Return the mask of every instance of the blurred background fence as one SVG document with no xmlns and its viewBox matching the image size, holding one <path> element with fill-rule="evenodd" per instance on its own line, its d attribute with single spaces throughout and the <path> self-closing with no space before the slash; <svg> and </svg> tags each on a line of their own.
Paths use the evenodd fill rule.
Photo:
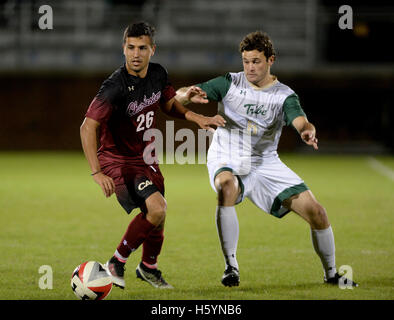
<svg viewBox="0 0 394 320">
<path fill-rule="evenodd" d="M 0 0 L 0 150 L 80 150 L 79 127 L 89 104 L 105 78 L 123 63 L 122 34 L 128 23 L 143 20 L 153 23 L 157 30 L 157 48 L 153 61 L 160 63 L 167 68 L 173 85 L 177 88 L 207 80 L 227 72 L 239 72 L 243 69 L 237 46 L 245 34 L 257 30 L 266 31 L 272 38 L 278 55 L 271 72 L 297 92 L 310 121 L 317 126 L 321 152 L 389 153 L 394 151 L 394 131 L 391 125 L 394 119 L 394 48 L 391 44 L 394 27 L 394 3 L 387 1 L 354 1 L 306 0 L 293 1 L 289 0 L 196 0 L 192 1 L 170 0 L 123 1 L 117 0 L 26 1 L 18 0 Z M 300 151 L 306 149 L 292 128 L 285 128 L 279 150 Z M 341 14 L 337 11 L 342 4 L 350 5 L 353 10 L 353 28 L 343 30 L 337 25 Z M 43 5 L 50 5 L 53 11 L 53 29 L 41 30 L 38 23 L 41 16 L 38 8 Z M 211 103 L 205 106 L 190 106 L 194 110 L 207 114 L 216 114 L 216 105 Z M 190 126 L 194 131 L 198 128 L 180 120 L 175 128 Z M 159 127 L 164 130 L 166 124 L 162 121 Z M 169 119 L 160 114 L 160 120 Z"/>
</svg>

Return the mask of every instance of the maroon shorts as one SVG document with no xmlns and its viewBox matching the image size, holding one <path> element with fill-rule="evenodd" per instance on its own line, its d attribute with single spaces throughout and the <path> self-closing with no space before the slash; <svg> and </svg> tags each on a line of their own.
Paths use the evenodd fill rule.
<svg viewBox="0 0 394 320">
<path fill-rule="evenodd" d="M 114 180 L 116 188 L 115 190 L 118 201 L 128 214 L 134 209 L 138 207 L 145 213 L 147 212 L 145 201 L 152 193 L 159 191 L 164 197 L 164 179 L 158 165 L 133 165 L 123 164 L 121 165 L 108 166 L 102 169 L 104 173 L 109 176 Z"/>
</svg>

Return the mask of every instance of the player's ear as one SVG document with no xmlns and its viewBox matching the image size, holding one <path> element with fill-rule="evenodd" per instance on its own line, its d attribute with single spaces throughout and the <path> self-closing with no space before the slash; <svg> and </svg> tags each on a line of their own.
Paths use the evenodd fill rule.
<svg viewBox="0 0 394 320">
<path fill-rule="evenodd" d="M 152 45 L 151 48 L 151 58 L 154 54 L 156 49 L 156 45 Z"/>
<path fill-rule="evenodd" d="M 272 66 L 275 60 L 275 56 L 273 55 L 269 57 L 268 60 L 269 65 Z"/>
</svg>

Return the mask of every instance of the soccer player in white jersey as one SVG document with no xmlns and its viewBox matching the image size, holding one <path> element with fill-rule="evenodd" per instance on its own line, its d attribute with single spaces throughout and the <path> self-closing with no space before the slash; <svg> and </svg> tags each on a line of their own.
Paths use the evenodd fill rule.
<svg viewBox="0 0 394 320">
<path fill-rule="evenodd" d="M 238 286 L 240 281 L 239 267 L 236 257 L 236 253 L 239 234 L 239 226 L 235 206 L 247 196 L 258 208 L 280 219 L 290 211 L 297 213 L 310 225 L 312 242 L 314 249 L 321 260 L 324 272 L 324 282 L 337 285 L 341 276 L 337 273 L 335 261 L 335 246 L 333 232 L 325 209 L 316 199 L 302 179 L 282 162 L 278 156 L 277 149 L 283 125 L 293 126 L 298 132 L 302 140 L 316 150 L 318 149 L 315 126 L 308 121 L 300 105 L 299 98 L 292 89 L 280 82 L 270 71 L 276 56 L 271 40 L 265 32 L 257 31 L 246 35 L 240 44 L 243 66 L 243 72 L 226 74 L 194 86 L 181 88 L 177 92 L 176 99 L 184 104 L 191 102 L 197 103 L 218 102 L 218 112 L 226 121 L 225 126 L 216 128 L 207 156 L 207 164 L 211 185 L 218 195 L 218 203 L 216 209 L 216 221 L 219 238 L 225 261 L 225 270 L 221 283 L 226 286 Z M 343 283 L 350 285 L 350 279 L 342 278 Z M 358 285 L 352 281 L 353 287 Z"/>
</svg>

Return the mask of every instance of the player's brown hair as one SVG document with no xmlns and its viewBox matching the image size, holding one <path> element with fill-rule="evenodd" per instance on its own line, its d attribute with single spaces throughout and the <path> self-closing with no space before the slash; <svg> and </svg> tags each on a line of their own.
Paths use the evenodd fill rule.
<svg viewBox="0 0 394 320">
<path fill-rule="evenodd" d="M 271 40 L 268 35 L 264 32 L 260 31 L 256 31 L 246 35 L 241 42 L 239 46 L 239 49 L 241 53 L 244 51 L 248 51 L 257 50 L 261 52 L 264 52 L 264 54 L 268 62 L 268 58 L 272 56 L 276 57 L 276 53 Z"/>
<path fill-rule="evenodd" d="M 151 41 L 151 45 L 155 44 L 154 38 L 156 31 L 154 27 L 149 24 L 145 22 L 139 22 L 137 23 L 131 24 L 127 26 L 124 32 L 123 37 L 123 44 L 126 43 L 126 39 L 129 37 L 140 37 L 144 35 L 148 36 L 149 37 Z"/>
</svg>

